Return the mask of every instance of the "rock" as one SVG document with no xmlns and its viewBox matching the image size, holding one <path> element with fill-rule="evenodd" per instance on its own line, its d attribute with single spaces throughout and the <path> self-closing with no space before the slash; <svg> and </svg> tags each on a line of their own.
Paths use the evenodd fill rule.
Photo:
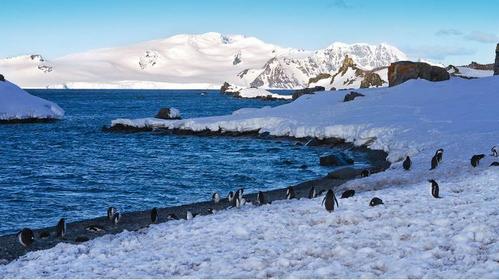
<svg viewBox="0 0 499 280">
<path fill-rule="evenodd" d="M 473 61 L 468 65 L 467 66 L 468 68 L 478 70 L 486 70 L 490 71 L 494 70 L 494 65 L 493 63 L 489 64 L 481 64 L 474 61 Z"/>
<path fill-rule="evenodd" d="M 332 154 L 334 155 L 330 155 L 322 156 L 320 158 L 320 165 L 323 166 L 335 166 L 350 165 L 354 163 L 353 159 L 352 159 L 347 156 L 343 154 Z"/>
<path fill-rule="evenodd" d="M 224 83 L 221 87 L 220 90 L 221 93 L 224 93 L 229 89 L 230 85 L 229 83 L 225 82 Z"/>
<path fill-rule="evenodd" d="M 364 78 L 361 82 L 360 87 L 361 88 L 380 87 L 384 85 L 383 84 L 385 81 L 380 78 L 379 74 L 378 74 L 374 72 L 364 71 Z"/>
<path fill-rule="evenodd" d="M 320 86 L 316 86 L 312 88 L 306 88 L 298 90 L 295 90 L 292 95 L 292 99 L 294 100 L 298 98 L 303 95 L 308 94 L 313 94 L 318 91 L 324 91 L 325 89 L 324 87 Z"/>
<path fill-rule="evenodd" d="M 352 91 L 350 93 L 346 94 L 344 98 L 344 102 L 352 101 L 357 97 L 366 96 L 364 95 L 363 94 Z"/>
<path fill-rule="evenodd" d="M 156 114 L 155 118 L 163 119 L 167 120 L 176 119 L 181 119 L 180 113 L 178 109 L 171 107 L 173 108 L 161 108 L 159 112 Z"/>
<path fill-rule="evenodd" d="M 329 173 L 326 177 L 330 179 L 337 179 L 344 180 L 351 179 L 357 177 L 360 173 L 360 171 L 354 168 L 350 167 L 343 167 L 345 168 L 341 168 Z"/>
<path fill-rule="evenodd" d="M 1 74 L 0 75 L 0 82 L 4 82 L 5 80 L 4 76 Z"/>
<path fill-rule="evenodd" d="M 443 68 L 437 66 L 433 66 L 423 62 L 399 61 L 391 64 L 388 69 L 388 78 L 390 87 L 401 84 L 408 80 L 422 78 L 431 81 L 439 81 L 448 80 L 450 77 L 449 73 Z"/>
<path fill-rule="evenodd" d="M 499 75 L 499 42 L 496 47 L 496 55 L 494 69 L 494 75 Z"/>
</svg>

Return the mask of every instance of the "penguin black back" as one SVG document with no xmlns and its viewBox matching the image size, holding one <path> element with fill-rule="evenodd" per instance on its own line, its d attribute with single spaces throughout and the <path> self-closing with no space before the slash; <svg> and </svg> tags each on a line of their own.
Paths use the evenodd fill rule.
<svg viewBox="0 0 499 280">
<path fill-rule="evenodd" d="M 322 202 L 323 205 L 324 203 L 325 209 L 329 212 L 335 211 L 334 210 L 334 208 L 335 202 L 338 208 L 339 206 L 338 202 L 334 193 L 331 189 L 329 189 L 326 194 Z"/>
<path fill-rule="evenodd" d="M 259 191 L 257 195 L 256 202 L 258 205 L 262 205 L 267 203 L 265 196 L 263 192 Z"/>
<path fill-rule="evenodd" d="M 485 157 L 485 155 L 483 154 L 479 154 L 477 155 L 473 155 L 470 160 L 470 162 L 473 167 L 477 167 L 479 165 L 479 161 Z"/>
<path fill-rule="evenodd" d="M 228 194 L 227 198 L 229 202 L 233 202 L 234 198 L 234 194 L 231 190 Z"/>
<path fill-rule="evenodd" d="M 34 241 L 34 234 L 32 230 L 28 228 L 24 228 L 19 232 L 17 233 L 17 237 L 19 242 L 23 247 L 27 247 L 31 246 Z"/>
<path fill-rule="evenodd" d="M 107 216 L 109 220 L 112 220 L 114 216 L 114 215 L 117 211 L 117 209 L 113 207 L 109 207 L 107 210 Z"/>
<path fill-rule="evenodd" d="M 492 154 L 491 155 L 495 157 L 498 157 L 499 150 L 497 146 L 493 146 L 491 150 Z"/>
<path fill-rule="evenodd" d="M 361 171 L 361 177 L 368 177 L 370 175 L 370 171 L 366 169 L 365 169 Z"/>
<path fill-rule="evenodd" d="M 352 197 L 355 195 L 355 190 L 353 190 L 349 189 L 351 190 L 347 190 L 342 193 L 341 199 Z"/>
<path fill-rule="evenodd" d="M 65 219 L 63 218 L 61 218 L 57 224 L 56 227 L 56 236 L 59 238 L 64 238 L 66 231 L 66 226 Z"/>
<path fill-rule="evenodd" d="M 308 198 L 311 199 L 316 197 L 317 195 L 315 187 L 312 186 L 309 191 Z"/>
<path fill-rule="evenodd" d="M 441 148 L 437 150 L 435 154 L 438 164 L 439 163 L 441 162 L 443 158 L 443 154 L 444 150 Z"/>
<path fill-rule="evenodd" d="M 218 192 L 214 192 L 216 193 L 213 193 L 212 197 L 212 201 L 215 203 L 219 203 L 220 199 L 220 196 Z"/>
<path fill-rule="evenodd" d="M 432 158 L 431 162 L 431 166 L 430 170 L 431 170 L 435 169 L 438 165 L 438 156 L 436 155 L 435 154 Z"/>
<path fill-rule="evenodd" d="M 294 199 L 296 197 L 294 189 L 292 187 L 288 187 L 286 191 L 286 199 Z"/>
<path fill-rule="evenodd" d="M 119 222 L 121 218 L 121 214 L 118 212 L 114 213 L 114 214 L 111 220 L 113 224 L 117 225 Z"/>
<path fill-rule="evenodd" d="M 412 162 L 411 161 L 410 157 L 408 156 L 407 156 L 403 163 L 403 168 L 406 170 L 410 170 Z"/>
<path fill-rule="evenodd" d="M 369 204 L 372 207 L 382 204 L 384 204 L 382 200 L 380 198 L 376 197 L 375 197 L 373 198 L 372 198 Z"/>
<path fill-rule="evenodd" d="M 439 195 L 439 186 L 437 182 L 433 179 L 427 181 L 431 183 L 431 193 L 434 198 L 440 198 Z"/>
<path fill-rule="evenodd" d="M 155 206 L 151 211 L 150 216 L 152 224 L 153 223 L 157 223 L 158 221 L 158 210 Z"/>
</svg>

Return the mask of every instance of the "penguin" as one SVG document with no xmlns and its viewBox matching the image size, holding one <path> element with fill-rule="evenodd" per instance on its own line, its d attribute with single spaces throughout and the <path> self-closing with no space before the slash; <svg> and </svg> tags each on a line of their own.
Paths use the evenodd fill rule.
<svg viewBox="0 0 499 280">
<path fill-rule="evenodd" d="M 288 187 L 286 191 L 286 199 L 294 199 L 296 197 L 294 189 L 292 187 Z"/>
<path fill-rule="evenodd" d="M 335 202 L 338 208 L 339 206 L 338 202 L 334 193 L 331 189 L 329 189 L 326 194 L 322 202 L 322 205 L 325 205 L 325 209 L 329 212 L 335 211 L 334 210 L 334 206 Z"/>
<path fill-rule="evenodd" d="M 441 162 L 443 158 L 443 154 L 444 150 L 441 148 L 437 150 L 435 154 L 438 164 L 439 163 Z"/>
<path fill-rule="evenodd" d="M 178 217 L 173 213 L 172 213 L 167 216 L 167 220 L 178 220 Z"/>
<path fill-rule="evenodd" d="M 23 247 L 27 247 L 31 246 L 34 241 L 34 234 L 32 230 L 28 228 L 24 228 L 16 234 L 19 242 Z"/>
<path fill-rule="evenodd" d="M 376 197 L 375 197 L 373 198 L 372 198 L 371 202 L 370 200 L 369 206 L 373 207 L 381 204 L 384 204 L 382 200 L 380 198 Z"/>
<path fill-rule="evenodd" d="M 498 157 L 499 155 L 499 148 L 497 146 L 493 146 L 491 150 L 492 153 L 491 156 Z"/>
<path fill-rule="evenodd" d="M 432 158 L 431 162 L 431 166 L 430 170 L 431 170 L 435 169 L 438 165 L 438 156 L 436 155 L 435 154 Z"/>
<path fill-rule="evenodd" d="M 439 186 L 437 182 L 434 180 L 432 179 L 427 181 L 431 183 L 432 190 L 431 188 L 431 193 L 434 198 L 440 198 L 439 195 Z"/>
<path fill-rule="evenodd" d="M 186 218 L 187 220 L 191 220 L 198 214 L 194 214 L 190 211 L 187 211 L 186 214 Z"/>
<path fill-rule="evenodd" d="M 406 158 L 403 163 L 403 166 L 404 170 L 408 170 L 406 171 L 410 170 L 412 162 L 411 161 L 410 157 L 408 156 L 406 156 Z"/>
<path fill-rule="evenodd" d="M 470 160 L 471 164 L 473 167 L 477 167 L 479 165 L 479 161 L 485 157 L 485 155 L 483 154 L 479 154 L 477 155 L 473 155 Z"/>
<path fill-rule="evenodd" d="M 48 231 L 43 231 L 39 233 L 39 238 L 42 239 L 46 239 L 50 237 L 50 232 Z"/>
<path fill-rule="evenodd" d="M 263 192 L 259 191 L 256 198 L 256 204 L 258 205 L 262 205 L 267 203 L 266 200 L 265 196 Z"/>
<path fill-rule="evenodd" d="M 496 162 L 492 162 L 489 166 L 499 166 L 499 162 L 495 161 Z"/>
<path fill-rule="evenodd" d="M 56 227 L 56 236 L 59 238 L 64 238 L 66 231 L 66 226 L 65 219 L 63 218 L 61 218 L 57 224 Z"/>
<path fill-rule="evenodd" d="M 360 175 L 362 176 L 360 177 L 368 177 L 370 175 L 370 171 L 366 169 L 364 169 L 365 170 L 362 170 Z"/>
<path fill-rule="evenodd" d="M 112 220 L 114 216 L 117 211 L 117 209 L 113 207 L 109 207 L 107 211 L 107 216 L 109 220 Z"/>
<path fill-rule="evenodd" d="M 103 231 L 103 228 L 97 225 L 90 225 L 85 228 L 86 230 L 91 232 L 96 233 Z"/>
<path fill-rule="evenodd" d="M 213 193 L 212 197 L 212 201 L 217 204 L 220 202 L 220 196 L 218 192 L 214 192 L 216 193 Z"/>
<path fill-rule="evenodd" d="M 121 214 L 119 212 L 115 212 L 112 218 L 112 220 L 111 220 L 114 225 L 117 225 L 119 221 L 121 218 Z"/>
<path fill-rule="evenodd" d="M 355 190 L 350 190 L 352 189 L 348 190 L 347 190 L 342 193 L 341 199 L 346 198 L 353 197 L 355 194 Z"/>
<path fill-rule="evenodd" d="M 150 213 L 151 222 L 154 224 L 158 222 L 158 210 L 155 206 L 154 209 L 153 207 Z"/>
<path fill-rule="evenodd" d="M 215 214 L 217 211 L 216 210 L 212 208 L 208 208 L 207 210 L 209 214 Z"/>
<path fill-rule="evenodd" d="M 317 193 L 315 187 L 311 187 L 309 191 L 308 198 L 311 199 L 315 198 L 317 197 Z"/>
<path fill-rule="evenodd" d="M 246 204 L 246 200 L 247 199 L 243 198 L 236 197 L 235 200 L 235 207 L 238 208 L 239 208 Z"/>
<path fill-rule="evenodd" d="M 235 197 L 241 199 L 243 198 L 244 189 L 240 188 L 242 189 L 237 190 L 235 194 Z"/>
<path fill-rule="evenodd" d="M 75 241 L 76 243 L 80 243 L 89 241 L 89 238 L 86 236 L 80 236 L 76 237 Z"/>
<path fill-rule="evenodd" d="M 227 198 L 229 202 L 233 202 L 234 198 L 235 197 L 233 192 L 231 190 L 228 194 Z"/>
</svg>

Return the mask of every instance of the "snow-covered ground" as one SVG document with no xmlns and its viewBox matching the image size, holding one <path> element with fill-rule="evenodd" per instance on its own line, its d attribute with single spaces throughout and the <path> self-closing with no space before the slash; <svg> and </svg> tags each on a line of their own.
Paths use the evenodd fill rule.
<svg viewBox="0 0 499 280">
<path fill-rule="evenodd" d="M 246 88 L 239 91 L 239 96 L 242 98 L 264 98 L 268 97 L 278 99 L 283 99 L 288 100 L 292 99 L 292 95 L 284 95 L 273 93 L 264 89 L 256 88 Z"/>
<path fill-rule="evenodd" d="M 348 91 L 325 92 L 303 96 L 291 103 L 273 108 L 239 110 L 227 116 L 168 121 L 154 119 L 118 120 L 114 123 L 184 128 L 241 131 L 259 129 L 274 135 L 329 137 L 339 137 L 356 144 L 387 151 L 393 164 L 387 171 L 346 183 L 345 187 L 364 191 L 348 199 L 340 199 L 339 208 L 332 213 L 326 212 L 321 204 L 322 198 L 275 202 L 271 205 L 257 207 L 249 205 L 242 208 L 222 211 L 212 215 L 154 225 L 139 232 L 126 232 L 113 236 L 105 236 L 80 245 L 60 244 L 50 250 L 34 252 L 0 268 L 1 277 L 138 277 L 220 277 L 224 278 L 283 277 L 308 278 L 312 277 L 475 278 L 499 278 L 499 167 L 489 167 L 490 163 L 499 159 L 490 155 L 490 149 L 499 143 L 499 114 L 497 98 L 499 94 L 499 76 L 472 80 L 456 78 L 442 82 L 412 80 L 395 87 L 358 90 L 366 96 L 344 103 L 343 98 Z M 429 170 L 431 158 L 439 147 L 444 149 L 443 160 L 435 170 Z M 441 199 L 431 197 L 429 179 L 439 182 Z M 470 156 L 483 153 L 487 155 L 476 169 L 470 166 Z M 400 161 L 407 155 L 411 156 L 413 164 L 411 171 L 403 171 Z M 375 207 L 367 206 L 374 196 L 381 198 L 386 204 Z"/>
<path fill-rule="evenodd" d="M 39 119 L 58 119 L 64 117 L 64 111 L 56 104 L 38 97 L 31 95 L 14 84 L 8 81 L 0 81 L 0 120 L 9 120 L 32 119 L 32 118 Z"/>
</svg>

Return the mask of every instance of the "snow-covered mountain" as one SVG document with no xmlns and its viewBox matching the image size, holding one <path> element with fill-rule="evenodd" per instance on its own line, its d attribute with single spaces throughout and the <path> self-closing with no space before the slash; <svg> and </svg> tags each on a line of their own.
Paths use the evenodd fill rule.
<svg viewBox="0 0 499 280">
<path fill-rule="evenodd" d="M 323 73 L 332 73 L 340 67 L 346 55 L 352 58 L 359 67 L 367 70 L 388 65 L 394 61 L 406 59 L 406 55 L 396 48 L 385 44 L 376 45 L 335 43 L 324 49 L 315 51 L 306 51 L 282 47 L 266 43 L 256 38 L 239 35 L 224 35 L 214 32 L 196 35 L 177 35 L 164 39 L 144 42 L 124 47 L 100 49 L 66 56 L 54 59 L 47 59 L 39 55 L 29 55 L 11 58 L 0 59 L 0 71 L 9 79 L 24 87 L 115 88 L 219 88 L 224 81 L 245 87 L 253 86 L 268 88 L 301 88 L 308 84 L 309 79 Z"/>
</svg>

